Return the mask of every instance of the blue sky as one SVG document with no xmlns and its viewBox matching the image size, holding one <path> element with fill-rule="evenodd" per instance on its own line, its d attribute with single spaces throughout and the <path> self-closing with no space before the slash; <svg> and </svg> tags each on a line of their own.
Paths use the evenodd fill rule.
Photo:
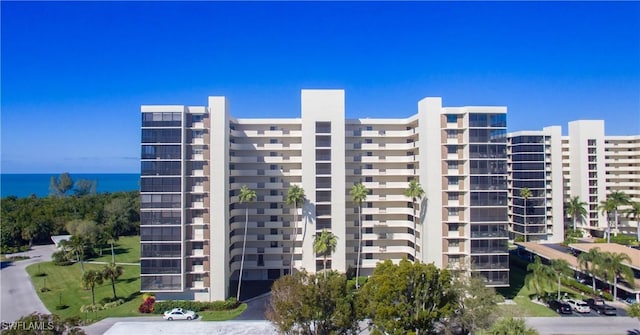
<svg viewBox="0 0 640 335">
<path fill-rule="evenodd" d="M 416 113 L 418 100 L 428 96 L 442 96 L 444 106 L 485 105 L 507 106 L 509 131 L 534 130 L 551 125 L 561 125 L 566 132 L 567 122 L 576 119 L 605 119 L 607 135 L 640 134 L 640 2 L 404 2 L 398 3 L 376 2 L 77 2 L 73 3 L 1 1 L 1 107 L 2 173 L 139 172 L 140 104 L 206 105 L 208 95 L 227 95 L 234 117 L 299 117 L 301 88 L 345 88 L 347 117 L 404 117 Z"/>
</svg>

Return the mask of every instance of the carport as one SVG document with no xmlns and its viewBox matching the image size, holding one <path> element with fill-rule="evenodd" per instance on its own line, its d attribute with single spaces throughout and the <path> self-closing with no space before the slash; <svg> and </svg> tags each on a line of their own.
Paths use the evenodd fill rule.
<svg viewBox="0 0 640 335">
<path fill-rule="evenodd" d="M 515 242 L 519 247 L 529 252 L 547 260 L 564 259 L 574 271 L 587 275 L 579 266 L 577 258 L 571 254 L 560 251 L 543 244 L 532 242 Z M 640 251 L 617 244 L 613 243 L 600 243 L 596 244 L 592 243 L 580 243 L 578 244 L 570 244 L 569 248 L 582 252 L 587 252 L 592 248 L 600 248 L 601 251 L 615 252 L 620 253 L 620 252 L 628 254 L 632 260 L 631 264 L 625 262 L 624 264 L 629 266 L 633 269 L 640 271 Z M 628 293 L 635 295 L 636 301 L 640 301 L 640 281 L 637 277 L 634 284 L 635 288 L 628 287 L 619 282 L 616 287 Z"/>
</svg>

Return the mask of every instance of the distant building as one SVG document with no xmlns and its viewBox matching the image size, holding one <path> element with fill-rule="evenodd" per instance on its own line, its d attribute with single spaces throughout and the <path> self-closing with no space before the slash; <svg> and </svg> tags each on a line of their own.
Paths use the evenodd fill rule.
<svg viewBox="0 0 640 335">
<path fill-rule="evenodd" d="M 579 120 L 570 122 L 568 128 L 568 135 L 562 136 L 560 126 L 547 127 L 540 131 L 524 131 L 509 134 L 509 183 L 511 234 L 512 238 L 525 235 L 525 226 L 527 227 L 527 241 L 560 242 L 564 240 L 564 227 L 571 227 L 574 221 L 565 214 L 564 204 L 571 198 L 577 196 L 586 204 L 587 216 L 577 219 L 577 227 L 595 236 L 604 236 L 607 225 L 607 218 L 598 207 L 611 191 L 620 191 L 629 195 L 632 201 L 640 202 L 640 135 L 624 136 L 606 136 L 603 120 Z M 619 210 L 620 233 L 635 234 L 637 229 L 637 222 L 628 220 L 623 213 L 629 206 L 622 206 Z M 533 195 L 527 202 L 527 224 L 524 225 L 524 201 L 518 192 L 525 187 L 531 188 Z"/>
<path fill-rule="evenodd" d="M 142 291 L 155 291 L 160 299 L 220 300 L 234 294 L 239 273 L 245 224 L 245 212 L 248 207 L 248 229 L 243 281 L 272 281 L 289 272 L 292 252 L 294 256 L 293 267 L 314 272 L 322 269 L 322 258 L 314 254 L 312 248 L 313 236 L 323 229 L 330 229 L 338 238 L 337 250 L 331 255 L 328 267 L 343 272 L 356 266 L 359 236 L 362 230 L 362 274 L 370 274 L 378 261 L 386 260 L 417 259 L 453 269 L 469 267 L 485 277 L 490 286 L 507 286 L 509 282 L 507 242 L 508 236 L 506 107 L 442 107 L 441 98 L 425 98 L 418 103 L 418 113 L 407 118 L 385 119 L 345 119 L 344 90 L 303 90 L 301 94 L 301 117 L 288 119 L 236 119 L 231 116 L 225 97 L 210 97 L 207 107 L 173 106 L 142 106 L 141 211 L 141 265 Z M 426 193 L 416 209 L 419 223 L 414 231 L 413 202 L 403 194 L 412 179 L 419 181 Z M 296 224 L 293 208 L 285 204 L 287 191 L 292 184 L 304 188 L 307 200 L 298 211 Z M 362 228 L 358 224 L 358 209 L 348 192 L 359 181 L 370 191 L 362 210 Z M 239 203 L 239 190 L 244 184 L 257 192 L 257 200 L 251 203 Z"/>
</svg>

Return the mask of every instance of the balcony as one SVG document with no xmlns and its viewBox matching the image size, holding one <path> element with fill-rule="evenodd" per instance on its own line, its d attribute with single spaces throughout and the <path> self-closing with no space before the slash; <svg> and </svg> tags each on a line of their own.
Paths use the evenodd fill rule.
<svg viewBox="0 0 640 335">
<path fill-rule="evenodd" d="M 193 281 L 192 284 L 191 289 L 203 289 L 205 288 L 204 283 L 204 281 Z"/>
</svg>

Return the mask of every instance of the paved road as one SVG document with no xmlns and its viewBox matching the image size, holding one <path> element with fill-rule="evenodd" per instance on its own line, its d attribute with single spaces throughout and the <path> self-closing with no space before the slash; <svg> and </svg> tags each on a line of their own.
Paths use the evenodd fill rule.
<svg viewBox="0 0 640 335">
<path fill-rule="evenodd" d="M 247 305 L 247 309 L 239 316 L 235 320 L 264 320 L 266 319 L 265 315 L 266 307 L 271 295 L 272 294 L 268 293 L 246 301 Z"/>
<path fill-rule="evenodd" d="M 525 318 L 528 325 L 537 329 L 540 335 L 621 335 L 640 335 L 640 321 L 634 318 L 626 317 L 600 317 L 578 318 L 540 317 L 533 318 Z"/>
<path fill-rule="evenodd" d="M 31 259 L 7 263 L 3 262 L 0 272 L 0 303 L 1 307 L 0 312 L 0 320 L 3 322 L 11 322 L 31 313 L 36 312 L 49 314 L 49 312 L 38 297 L 25 268 L 29 265 L 40 262 L 51 260 L 51 255 L 55 249 L 54 245 L 46 245 L 42 246 L 35 246 L 29 251 L 21 253 L 12 254 L 12 256 L 19 255 L 29 256 Z"/>
</svg>

